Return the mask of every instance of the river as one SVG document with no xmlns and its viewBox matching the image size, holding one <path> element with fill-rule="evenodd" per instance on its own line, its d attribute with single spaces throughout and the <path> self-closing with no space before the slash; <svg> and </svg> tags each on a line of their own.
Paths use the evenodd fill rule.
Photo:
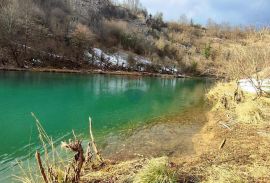
<svg viewBox="0 0 270 183">
<path fill-rule="evenodd" d="M 58 142 L 63 138 L 68 138 L 71 134 L 72 129 L 83 138 L 88 138 L 88 117 L 91 116 L 93 120 L 93 129 L 98 142 L 104 150 L 104 154 L 111 155 L 117 147 L 123 141 L 119 140 L 121 135 L 125 134 L 126 143 L 130 143 L 130 139 L 134 139 L 137 133 L 142 141 L 146 139 L 139 133 L 149 133 L 145 127 L 155 121 L 161 121 L 168 116 L 180 116 L 194 107 L 202 106 L 204 102 L 203 98 L 209 81 L 202 79 L 170 79 L 145 77 L 102 75 L 94 75 L 51 73 L 11 72 L 6 72 L 2 71 L 0 74 L 0 137 L 1 141 L 0 152 L 0 182 L 10 182 L 10 177 L 14 172 L 17 161 L 25 161 L 30 153 L 35 151 L 40 144 L 34 118 L 30 115 L 32 111 L 41 122 L 47 133 L 51 136 Z M 169 129 L 174 127 L 163 126 L 162 130 L 152 126 L 152 131 L 171 133 Z M 130 132 L 130 129 L 143 129 L 132 134 L 124 132 Z M 189 131 L 185 129 L 180 129 L 175 133 L 181 133 Z M 157 136 L 151 134 L 146 138 L 153 138 Z M 160 139 L 151 139 L 157 143 Z M 112 146 L 108 145 L 108 142 L 116 145 Z"/>
</svg>

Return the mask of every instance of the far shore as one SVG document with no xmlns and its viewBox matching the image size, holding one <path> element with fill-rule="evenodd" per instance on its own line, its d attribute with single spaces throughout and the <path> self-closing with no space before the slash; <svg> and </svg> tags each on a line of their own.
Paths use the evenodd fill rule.
<svg viewBox="0 0 270 183">
<path fill-rule="evenodd" d="M 120 70 L 116 71 L 93 69 L 66 69 L 46 68 L 25 68 L 7 67 L 0 67 L 0 71 L 20 71 L 39 72 L 43 72 L 62 73 L 69 73 L 88 74 L 101 74 L 116 75 L 135 76 L 147 76 L 152 77 L 171 78 L 190 78 L 193 77 L 188 75 L 166 74 L 156 73 L 146 72 L 126 71 L 122 71 Z"/>
</svg>

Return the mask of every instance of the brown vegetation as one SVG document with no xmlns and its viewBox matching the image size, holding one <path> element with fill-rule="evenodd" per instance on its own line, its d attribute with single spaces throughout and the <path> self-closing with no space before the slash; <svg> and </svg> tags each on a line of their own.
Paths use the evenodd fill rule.
<svg viewBox="0 0 270 183">
<path fill-rule="evenodd" d="M 1 31 L 0 42 L 1 47 L 0 64 L 3 67 L 14 66 L 21 68 L 44 67 L 79 69 L 85 68 L 89 69 L 96 67 L 84 57 L 84 53 L 87 51 L 91 52 L 91 48 L 98 47 L 112 52 L 121 50 L 134 54 L 144 56 L 153 62 L 153 68 L 147 68 L 151 72 L 157 72 L 164 66 L 171 68 L 177 68 L 181 72 L 186 72 L 204 75 L 224 76 L 223 71 L 228 69 L 235 73 L 239 71 L 233 71 L 234 65 L 246 59 L 251 59 L 262 55 L 256 55 L 256 50 L 261 49 L 265 49 L 264 60 L 268 57 L 266 41 L 269 37 L 269 32 L 267 29 L 257 30 L 254 28 L 232 27 L 227 24 L 218 25 L 210 19 L 206 28 L 195 24 L 183 15 L 179 22 L 164 22 L 162 12 L 155 15 L 148 15 L 147 11 L 141 7 L 139 1 L 125 1 L 124 4 L 116 5 L 107 0 L 100 3 L 96 1 L 66 1 L 62 0 L 52 1 L 28 0 L 23 3 L 17 0 L 10 1 L 1 1 L 0 6 L 1 9 L 0 14 Z M 232 66 L 232 68 L 226 68 L 226 66 Z M 261 67 L 263 63 L 258 63 Z M 226 64 L 228 61 L 232 64 Z"/>
</svg>

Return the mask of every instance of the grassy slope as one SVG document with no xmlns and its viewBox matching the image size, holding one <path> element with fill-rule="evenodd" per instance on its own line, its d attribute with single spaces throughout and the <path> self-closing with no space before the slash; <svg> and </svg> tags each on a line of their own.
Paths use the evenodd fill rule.
<svg viewBox="0 0 270 183">
<path fill-rule="evenodd" d="M 220 102 L 219 97 L 225 95 L 233 97 L 233 92 L 235 89 L 232 84 L 224 84 L 222 85 L 218 85 L 209 95 L 210 98 L 215 97 L 216 99 L 212 100 L 215 104 L 215 108 L 209 113 L 209 122 L 198 136 L 194 138 L 195 145 L 200 156 L 200 163 L 206 178 L 207 182 L 266 182 L 270 179 L 269 169 L 270 162 L 268 148 L 270 144 L 269 139 L 269 134 L 266 130 L 270 128 L 268 113 L 265 109 L 268 109 L 270 102 L 268 98 L 261 98 L 254 101 L 254 96 L 245 95 L 245 100 L 237 104 L 233 101 L 229 99 L 232 104 L 229 108 L 225 109 Z M 224 141 L 225 138 L 226 142 L 223 148 L 219 148 Z M 224 91 L 224 85 L 226 85 L 226 89 Z M 262 107 L 262 102 L 265 105 Z M 262 108 L 265 111 L 261 111 Z"/>
</svg>

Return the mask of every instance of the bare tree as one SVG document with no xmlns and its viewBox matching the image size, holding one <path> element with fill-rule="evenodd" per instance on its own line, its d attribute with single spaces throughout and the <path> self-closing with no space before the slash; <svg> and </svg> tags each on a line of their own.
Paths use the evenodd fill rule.
<svg viewBox="0 0 270 183">
<path fill-rule="evenodd" d="M 137 12 L 139 9 L 140 5 L 141 5 L 139 0 L 124 0 L 123 3 L 124 6 L 129 9 L 135 12 Z"/>
<path fill-rule="evenodd" d="M 34 5 L 32 0 L 24 0 L 24 2 L 20 4 L 20 12 L 21 26 L 23 30 L 24 34 L 23 42 L 24 50 L 24 54 L 26 55 L 29 39 L 31 35 L 32 31 L 32 26 L 34 25 L 33 18 L 33 11 Z"/>
<path fill-rule="evenodd" d="M 10 1 L 3 3 L 1 3 L 0 18 L 0 25 L 1 23 L 0 30 L 0 39 L 2 43 L 2 46 L 6 47 L 8 51 L 15 61 L 17 65 L 17 66 L 21 67 L 22 65 L 19 60 L 20 53 L 19 48 L 17 44 L 14 44 L 14 39 L 19 28 L 20 21 L 19 20 L 20 15 L 18 11 L 19 7 L 19 1 L 17 0 L 10 0 Z"/>
<path fill-rule="evenodd" d="M 1 31 L 4 36 L 11 36 L 16 32 L 19 21 L 18 22 L 19 16 L 19 14 L 17 10 L 19 9 L 19 4 L 18 0 L 10 0 L 10 1 L 1 5 L 2 7 L 0 13 Z"/>
<path fill-rule="evenodd" d="M 180 16 L 179 21 L 181 24 L 188 25 L 190 21 L 189 21 L 188 17 L 184 14 Z"/>
<path fill-rule="evenodd" d="M 88 27 L 84 25 L 80 24 L 78 24 L 75 30 L 72 34 L 72 45 L 74 48 L 73 52 L 74 52 L 77 62 L 78 61 L 84 60 L 82 59 L 84 51 L 89 49 L 94 38 L 94 35 Z"/>
</svg>

